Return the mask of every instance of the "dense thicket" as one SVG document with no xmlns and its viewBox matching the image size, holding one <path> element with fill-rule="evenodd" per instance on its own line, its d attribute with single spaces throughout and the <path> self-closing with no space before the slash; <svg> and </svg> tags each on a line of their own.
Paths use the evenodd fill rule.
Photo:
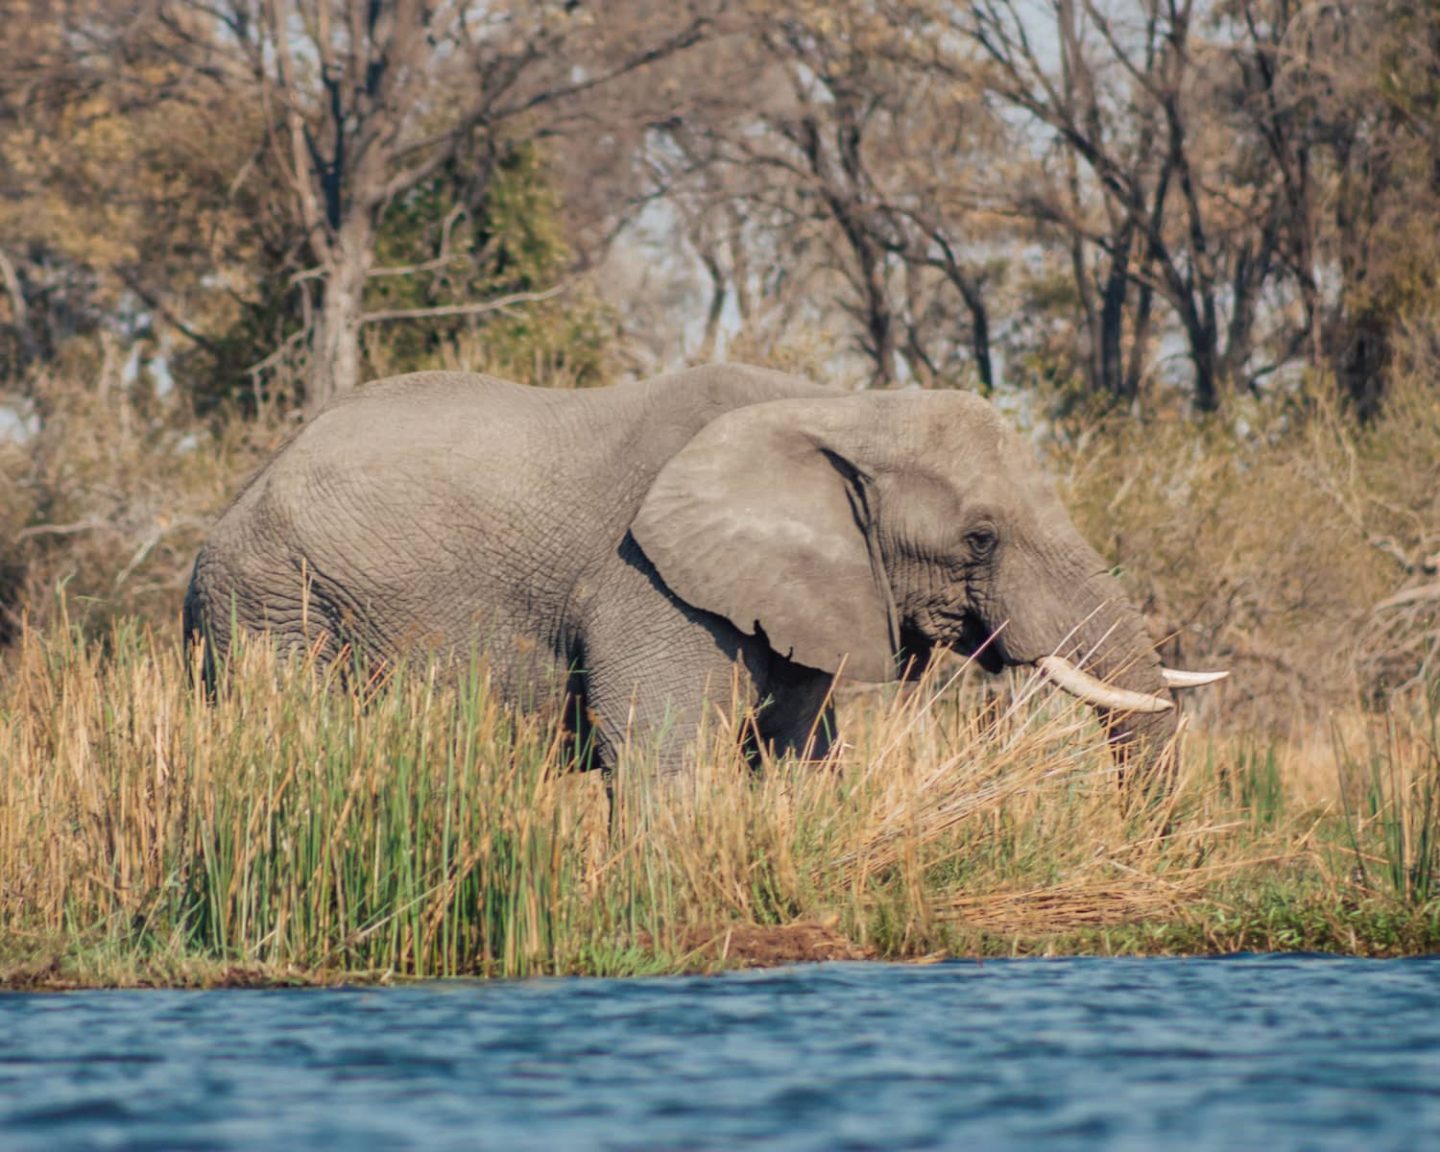
<svg viewBox="0 0 1440 1152">
<path fill-rule="evenodd" d="M 409 0 L 154 0 L 136 10 L 98 0 L 7 0 L 0 56 L 0 639 L 53 614 L 57 586 L 69 588 L 72 612 L 172 614 L 196 538 L 242 473 L 314 406 L 379 374 L 450 363 L 571 387 L 713 356 L 753 359 L 847 381 L 974 387 L 1000 396 L 1052 454 L 1092 535 L 1127 571 L 1172 645 L 1250 665 L 1250 684 L 1284 697 L 1339 651 L 1365 691 L 1412 680 L 1431 665 L 1438 449 L 1434 394 L 1440 287 L 1440 11 L 1421 0 L 979 0 L 880 0 L 430 4 Z"/>
</svg>

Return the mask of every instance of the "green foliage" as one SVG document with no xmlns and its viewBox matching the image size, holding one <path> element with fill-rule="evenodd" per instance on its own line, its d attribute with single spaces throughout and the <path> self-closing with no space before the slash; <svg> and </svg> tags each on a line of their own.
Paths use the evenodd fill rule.
<svg viewBox="0 0 1440 1152">
<path fill-rule="evenodd" d="M 1222 762 L 1222 771 L 1216 772 L 1213 746 L 1208 752 L 1211 769 L 1228 796 L 1242 809 L 1248 813 L 1258 827 L 1274 826 L 1284 812 L 1284 786 L 1280 769 L 1280 750 L 1274 742 L 1263 745 L 1246 745 L 1237 750 L 1230 762 Z"/>
<path fill-rule="evenodd" d="M 375 241 L 374 275 L 367 284 L 363 308 L 371 313 L 480 305 L 506 296 L 542 296 L 563 286 L 573 255 L 565 234 L 560 196 L 538 148 L 528 144 L 509 145 L 497 156 L 480 142 L 386 209 Z M 299 401 L 306 358 L 305 327 L 319 300 L 320 280 L 298 265 L 294 236 L 266 230 L 264 204 L 250 203 L 255 219 L 246 229 L 244 288 L 202 345 L 182 347 L 173 358 L 173 373 L 201 415 L 221 419 L 237 412 L 252 417 L 262 410 L 287 410 Z M 615 326 L 611 315 L 581 286 L 548 298 L 520 301 L 498 312 L 375 321 L 361 332 L 370 377 L 435 368 L 474 367 L 533 383 L 561 380 L 579 387 L 602 383 L 610 369 Z"/>
<path fill-rule="evenodd" d="M 1428 698 L 1428 739 L 1417 743 L 1399 738 L 1393 713 L 1382 731 L 1369 733 L 1364 750 L 1357 752 L 1337 733 L 1335 740 L 1344 806 L 1344 836 L 1337 854 L 1339 866 L 1349 865 L 1354 881 L 1365 892 L 1384 895 L 1405 907 L 1440 915 L 1440 755 L 1436 739 L 1440 732 L 1434 693 Z"/>
<path fill-rule="evenodd" d="M 264 410 L 288 410 L 299 401 L 296 366 L 276 354 L 289 346 L 300 357 L 299 339 L 303 334 L 304 305 L 290 279 L 291 272 L 282 262 L 267 262 L 256 268 L 251 294 L 236 299 L 233 317 L 202 345 L 184 347 L 173 356 L 172 367 L 196 414 L 218 425 L 236 414 L 253 420 Z M 276 355 L 275 367 L 263 369 L 258 366 Z"/>
<path fill-rule="evenodd" d="M 447 307 L 550 291 L 562 283 L 573 255 L 563 232 L 560 200 L 536 147 L 517 144 L 496 158 L 469 156 L 446 167 L 385 212 L 376 247 L 376 268 L 425 268 L 407 275 L 374 277 L 366 289 L 365 308 L 369 312 Z M 603 308 L 576 292 L 477 316 L 449 316 L 379 323 L 367 332 L 366 345 L 373 373 L 383 374 L 447 366 L 462 352 L 468 338 L 481 346 L 488 369 L 527 380 L 561 375 L 579 386 L 601 383 L 608 368 L 612 325 Z"/>
<path fill-rule="evenodd" d="M 192 982 L 558 973 L 633 974 L 797 957 L 764 945 L 795 927 L 899 959 L 955 948 L 983 954 L 1319 948 L 1385 955 L 1440 945 L 1440 902 L 1435 899 L 1433 755 L 1427 792 L 1411 778 L 1425 740 L 1397 725 L 1383 774 L 1357 779 L 1355 818 L 1322 822 L 1271 795 L 1276 758 L 1210 746 L 1254 811 L 1196 772 L 1169 809 L 1125 811 L 1094 724 L 1042 700 L 999 713 L 970 693 L 874 696 L 846 707 L 847 758 L 837 773 L 785 762 L 751 777 L 725 724 L 699 738 L 706 751 L 694 793 L 652 792 L 642 749 L 621 781 L 627 799 L 610 827 L 600 780 L 564 771 L 563 745 L 547 720 L 501 709 L 478 669 L 453 688 L 410 672 L 356 695 L 303 667 L 278 668 L 268 650 L 241 651 L 214 704 L 186 685 L 177 647 L 125 623 L 98 639 L 70 625 L 25 637 L 0 691 L 0 982 Z M 1333 847 L 1328 855 L 1305 848 L 1316 836 Z"/>
</svg>

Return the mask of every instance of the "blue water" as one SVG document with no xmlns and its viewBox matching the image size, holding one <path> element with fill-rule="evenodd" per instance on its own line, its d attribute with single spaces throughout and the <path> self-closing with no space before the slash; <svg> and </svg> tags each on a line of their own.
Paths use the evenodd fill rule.
<svg viewBox="0 0 1440 1152">
<path fill-rule="evenodd" d="M 1307 957 L 956 962 L 927 967 L 839 964 L 703 978 L 433 984 L 390 989 L 92 993 L 0 996 L 0 1148 L 279 1148 L 696 1149 L 748 1147 L 807 1149 L 1060 1147 L 1078 1148 L 1440 1149 L 1440 957 L 1390 962 Z"/>
</svg>

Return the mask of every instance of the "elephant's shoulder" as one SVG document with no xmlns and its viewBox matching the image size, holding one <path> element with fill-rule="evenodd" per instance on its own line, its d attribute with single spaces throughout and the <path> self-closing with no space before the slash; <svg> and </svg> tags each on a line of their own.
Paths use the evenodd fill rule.
<svg viewBox="0 0 1440 1152">
<path fill-rule="evenodd" d="M 381 408 L 396 403 L 424 405 L 428 404 L 492 402 L 499 397 L 511 402 L 521 402 L 544 390 L 485 374 L 448 371 L 424 371 L 383 378 L 364 385 L 327 408 L 322 417 L 332 412 Z"/>
<path fill-rule="evenodd" d="M 800 376 L 748 365 L 727 363 L 707 365 L 675 371 L 627 386 L 628 390 L 643 393 L 649 402 L 662 405 L 668 403 L 698 413 L 706 411 L 712 416 L 726 411 L 779 399 L 836 396 L 843 394 Z"/>
</svg>

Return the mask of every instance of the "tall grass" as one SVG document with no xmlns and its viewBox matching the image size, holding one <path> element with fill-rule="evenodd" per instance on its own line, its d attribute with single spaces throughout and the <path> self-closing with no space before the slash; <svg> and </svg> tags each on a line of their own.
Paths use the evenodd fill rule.
<svg viewBox="0 0 1440 1152">
<path fill-rule="evenodd" d="M 1366 732 L 1364 746 L 1358 750 L 1342 733 L 1336 735 L 1344 812 L 1344 859 L 1353 866 L 1353 880 L 1366 891 L 1382 893 L 1407 906 L 1421 908 L 1440 905 L 1440 725 L 1436 700 L 1431 696 L 1425 700 L 1423 737 L 1418 739 L 1401 729 L 1392 714 L 1383 726 Z"/>
<path fill-rule="evenodd" d="M 251 966 L 265 973 L 426 974 L 655 971 L 736 961 L 768 932 L 815 925 L 843 952 L 906 957 L 937 951 L 1158 950 L 1306 947 L 1394 953 L 1440 942 L 1440 791 L 1436 723 L 1426 701 L 1440 650 L 1436 473 L 1440 466 L 1440 418 L 1427 359 L 1396 380 L 1384 415 L 1363 430 L 1301 394 L 1261 404 L 1235 398 L 1232 426 L 1165 418 L 1082 421 L 1050 429 L 1050 458 L 1081 529 L 1120 569 L 1172 666 L 1232 667 L 1231 681 L 1193 696 L 1178 788 L 1163 806 L 1127 803 L 1089 714 L 1019 679 L 999 686 L 961 671 L 956 683 L 846 693 L 841 710 L 847 749 L 826 768 L 774 762 L 755 775 L 740 761 L 727 716 L 708 716 L 694 786 L 655 796 L 640 748 L 621 781 L 624 803 L 612 829 L 600 780 L 568 771 L 551 723 L 500 709 L 478 673 L 456 686 L 411 674 L 358 696 L 312 669 L 277 667 L 269 651 L 245 652 L 214 705 L 193 694 L 170 619 L 209 516 L 290 426 L 280 421 L 208 429 L 171 402 L 70 379 L 47 384 L 47 419 L 32 438 L 0 444 L 0 976 L 42 966 L 80 980 L 178 979 L 207 965 Z"/>
<path fill-rule="evenodd" d="M 500 708 L 481 675 L 453 687 L 413 674 L 361 698 L 303 667 L 281 668 L 264 648 L 245 649 L 214 706 L 190 689 L 177 647 L 123 624 L 96 644 L 69 630 L 26 635 L 0 695 L 0 876 L 0 930 L 14 934 L 75 934 L 155 953 L 200 954 L 267 964 L 420 975 L 622 970 L 686 948 L 697 930 L 734 923 L 775 924 L 816 916 L 842 921 L 855 940 L 896 952 L 931 947 L 938 942 L 932 874 L 949 869 L 959 884 L 966 841 L 980 838 L 1005 804 L 1061 779 L 1109 795 L 1108 764 L 1073 711 L 1004 712 L 934 702 L 934 686 L 851 709 L 853 748 L 844 765 L 826 770 L 784 761 L 751 778 L 723 716 L 711 726 L 692 796 L 668 788 L 655 797 L 641 754 L 620 781 L 625 802 L 612 830 L 600 781 L 565 771 L 563 747 L 551 725 Z"/>
<path fill-rule="evenodd" d="M 0 968 L 47 958 L 82 980 L 170 979 L 193 963 L 256 965 L 267 974 L 419 975 L 656 972 L 746 960 L 729 946 L 732 933 L 815 924 L 859 955 L 914 956 L 941 950 L 1166 949 L 1285 943 L 1284 935 L 1258 936 L 1251 899 L 1286 876 L 1285 900 L 1301 900 L 1314 920 L 1293 945 L 1328 946 L 1351 937 L 1361 950 L 1393 950 L 1436 940 L 1434 785 L 1387 777 L 1360 819 L 1286 807 L 1286 767 L 1274 754 L 1210 743 L 1185 754 L 1179 790 L 1163 805 L 1124 804 L 1102 738 L 1087 714 L 1028 682 L 994 694 L 963 668 L 915 687 L 852 693 L 840 707 L 849 748 L 825 767 L 784 760 L 749 771 L 724 713 L 707 718 L 694 780 L 657 788 L 642 748 L 625 764 L 613 824 L 600 779 L 566 770 L 564 745 L 551 722 L 502 709 L 479 672 L 452 686 L 417 672 L 359 694 L 304 666 L 280 666 L 264 646 L 242 648 L 215 703 L 191 689 L 178 644 L 123 621 L 97 640 L 68 627 L 24 635 L 0 682 Z M 1360 896 L 1407 915 L 1403 934 L 1360 941 L 1346 903 Z M 1376 863 L 1399 843 L 1405 884 L 1377 893 Z M 1410 765 L 1419 746 L 1397 725 L 1389 746 Z M 1323 854 L 1302 830 L 1328 818 L 1334 826 Z M 1336 851 L 1353 857 L 1362 879 L 1336 863 Z"/>
<path fill-rule="evenodd" d="M 0 925 L 12 932 L 84 932 L 126 938 L 139 948 L 199 953 L 276 964 L 433 974 L 475 969 L 511 974 L 563 965 L 579 856 L 573 850 L 581 805 L 562 803 L 555 742 L 535 721 L 502 713 L 480 682 L 448 692 L 418 677 L 361 699 L 303 668 L 278 668 L 265 652 L 248 650 L 213 708 L 190 689 L 178 650 L 121 625 L 102 644 L 88 645 L 74 635 L 26 636 L 0 714 L 4 807 L 0 820 L 0 868 L 5 876 Z"/>
</svg>

